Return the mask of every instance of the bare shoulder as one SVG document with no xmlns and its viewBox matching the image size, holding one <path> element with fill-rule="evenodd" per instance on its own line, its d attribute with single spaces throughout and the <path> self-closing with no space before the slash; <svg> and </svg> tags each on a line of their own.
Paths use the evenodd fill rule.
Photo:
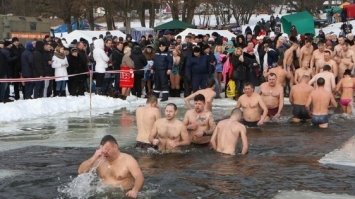
<svg viewBox="0 0 355 199">
<path fill-rule="evenodd" d="M 120 153 L 122 160 L 130 162 L 132 161 L 136 162 L 135 158 L 132 156 L 126 153 L 122 153 L 121 151 L 121 155 Z"/>
</svg>

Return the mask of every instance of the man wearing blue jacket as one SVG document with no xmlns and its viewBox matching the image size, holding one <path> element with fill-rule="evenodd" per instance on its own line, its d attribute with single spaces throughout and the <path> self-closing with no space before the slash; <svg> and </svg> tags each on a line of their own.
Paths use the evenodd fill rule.
<svg viewBox="0 0 355 199">
<path fill-rule="evenodd" d="M 154 89 L 153 91 L 155 96 L 158 98 L 160 94 L 161 91 L 162 93 L 162 97 L 161 101 L 168 101 L 169 91 L 168 75 L 170 75 L 171 70 L 173 62 L 173 61 L 172 57 L 170 53 L 168 53 L 168 48 L 167 43 L 163 42 L 159 42 L 158 49 L 155 55 L 154 60 L 154 64 L 152 68 L 154 72 Z"/>
</svg>

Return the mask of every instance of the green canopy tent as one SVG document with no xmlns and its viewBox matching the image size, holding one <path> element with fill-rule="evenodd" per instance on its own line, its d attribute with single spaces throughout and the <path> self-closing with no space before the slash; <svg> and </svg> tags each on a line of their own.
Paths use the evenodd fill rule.
<svg viewBox="0 0 355 199">
<path fill-rule="evenodd" d="M 296 27 L 298 33 L 301 34 L 310 33 L 314 35 L 315 33 L 315 29 L 313 16 L 308 12 L 306 11 L 302 12 L 299 12 L 294 14 L 282 16 L 281 21 L 283 28 L 283 32 L 290 34 L 290 30 L 293 25 Z"/>
<path fill-rule="evenodd" d="M 154 29 L 157 31 L 162 30 L 183 30 L 187 28 L 196 28 L 196 26 L 190 24 L 177 20 L 173 20 L 168 22 L 155 27 Z"/>
</svg>

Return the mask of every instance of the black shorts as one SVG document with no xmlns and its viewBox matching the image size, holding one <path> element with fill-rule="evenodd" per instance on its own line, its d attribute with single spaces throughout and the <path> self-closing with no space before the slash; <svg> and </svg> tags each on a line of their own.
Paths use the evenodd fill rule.
<svg viewBox="0 0 355 199">
<path fill-rule="evenodd" d="M 149 148 L 158 149 L 158 146 L 153 145 L 149 143 L 146 143 L 137 141 L 135 146 L 136 148 L 145 149 L 145 150 Z"/>
<path fill-rule="evenodd" d="M 310 115 L 308 111 L 304 105 L 295 105 L 297 104 L 293 105 L 293 111 L 292 111 L 294 118 L 297 118 L 303 120 L 310 119 Z"/>
<path fill-rule="evenodd" d="M 257 123 L 259 122 L 257 121 L 252 122 L 243 120 L 242 119 L 241 123 L 246 126 L 249 127 L 258 127 Z"/>
</svg>

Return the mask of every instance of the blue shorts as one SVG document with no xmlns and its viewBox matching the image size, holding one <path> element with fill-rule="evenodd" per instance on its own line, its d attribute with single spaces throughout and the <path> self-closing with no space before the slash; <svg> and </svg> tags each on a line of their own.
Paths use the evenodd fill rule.
<svg viewBox="0 0 355 199">
<path fill-rule="evenodd" d="M 222 64 L 217 64 L 215 70 L 215 72 L 222 72 L 223 71 L 223 67 Z"/>
<path fill-rule="evenodd" d="M 152 78 L 152 74 L 150 69 L 148 69 L 150 68 L 146 66 L 145 68 L 144 66 L 144 79 L 145 81 L 153 79 Z"/>
<path fill-rule="evenodd" d="M 312 118 L 312 120 L 311 120 L 314 125 L 328 124 L 327 123 L 329 122 L 329 118 L 328 115 L 313 115 Z"/>
</svg>

